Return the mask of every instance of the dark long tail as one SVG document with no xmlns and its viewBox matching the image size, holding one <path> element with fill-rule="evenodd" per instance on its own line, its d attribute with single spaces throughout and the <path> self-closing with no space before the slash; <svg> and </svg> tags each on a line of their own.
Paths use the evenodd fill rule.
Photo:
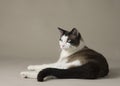
<svg viewBox="0 0 120 86">
<path fill-rule="evenodd" d="M 101 70 L 100 69 L 100 68 L 97 64 L 93 62 L 90 62 L 81 66 L 68 69 L 63 69 L 49 68 L 42 70 L 44 71 L 39 72 L 37 79 L 39 81 L 43 81 L 46 76 L 54 76 L 60 79 L 70 79 L 74 78 L 79 79 L 95 79 L 100 77 L 100 76 L 104 77 L 103 76 L 107 75 L 108 72 L 107 71 L 103 71 L 107 73 L 103 73 L 103 75 L 99 75 Z"/>
</svg>

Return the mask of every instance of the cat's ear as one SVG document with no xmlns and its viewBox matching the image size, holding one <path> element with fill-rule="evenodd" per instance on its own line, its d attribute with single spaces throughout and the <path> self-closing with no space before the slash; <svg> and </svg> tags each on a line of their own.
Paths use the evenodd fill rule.
<svg viewBox="0 0 120 86">
<path fill-rule="evenodd" d="M 67 31 L 61 28 L 59 26 L 58 29 L 60 32 L 62 36 L 63 34 Z"/>
<path fill-rule="evenodd" d="M 78 30 L 75 28 L 74 28 L 69 32 L 73 35 L 78 36 L 79 34 Z"/>
</svg>

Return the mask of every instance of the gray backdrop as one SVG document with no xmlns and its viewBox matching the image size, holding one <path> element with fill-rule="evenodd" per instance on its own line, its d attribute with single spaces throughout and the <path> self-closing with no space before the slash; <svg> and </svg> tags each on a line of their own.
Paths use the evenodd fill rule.
<svg viewBox="0 0 120 86">
<path fill-rule="evenodd" d="M 120 83 L 120 37 L 120 0 L 0 0 L 0 86 L 62 86 L 99 86 L 112 86 L 119 85 Z M 74 26 L 78 29 L 84 38 L 85 42 L 88 47 L 92 48 L 102 53 L 107 59 L 109 63 L 110 67 L 110 72 L 108 76 L 104 78 L 96 80 L 81 80 L 77 79 L 67 80 L 51 80 L 44 83 L 39 83 L 35 80 L 27 79 L 20 78 L 20 72 L 27 69 L 25 68 L 31 64 L 39 64 L 48 63 L 56 61 L 59 57 L 60 50 L 58 44 L 59 36 L 59 32 L 57 29 L 57 27 L 65 28 L 67 30 L 71 30 Z"/>
<path fill-rule="evenodd" d="M 94 49 L 104 54 L 110 62 L 110 58 L 118 59 L 120 55 L 120 39 L 119 41 L 120 33 L 120 0 L 0 0 L 0 58 L 31 58 L 52 59 L 58 59 L 60 50 L 59 47 L 58 43 L 59 37 L 59 32 L 57 29 L 57 27 L 65 28 L 66 30 L 70 30 L 74 27 L 76 27 L 81 33 L 85 41 L 85 42 L 89 47 Z"/>
</svg>

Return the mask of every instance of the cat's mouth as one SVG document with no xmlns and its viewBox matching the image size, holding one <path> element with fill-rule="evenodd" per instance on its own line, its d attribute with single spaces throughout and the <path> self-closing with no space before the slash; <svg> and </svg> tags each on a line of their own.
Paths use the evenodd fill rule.
<svg viewBox="0 0 120 86">
<path fill-rule="evenodd" d="M 59 47 L 62 49 L 67 49 L 63 46 Z"/>
<path fill-rule="evenodd" d="M 59 47 L 62 49 L 69 49 L 69 48 L 63 45 Z"/>
<path fill-rule="evenodd" d="M 60 46 L 60 48 L 65 50 L 69 50 L 73 49 L 73 46 Z"/>
<path fill-rule="evenodd" d="M 62 45 L 61 48 L 64 49 L 67 47 L 64 45 Z"/>
</svg>

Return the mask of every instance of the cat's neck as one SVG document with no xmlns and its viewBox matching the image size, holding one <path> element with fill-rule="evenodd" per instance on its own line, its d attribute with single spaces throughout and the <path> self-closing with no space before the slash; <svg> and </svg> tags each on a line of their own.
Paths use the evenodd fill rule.
<svg viewBox="0 0 120 86">
<path fill-rule="evenodd" d="M 64 58 L 68 57 L 73 54 L 82 49 L 85 47 L 85 43 L 82 41 L 80 41 L 80 45 L 78 47 L 74 47 L 74 48 L 68 50 L 62 49 L 60 56 L 60 58 Z"/>
</svg>

